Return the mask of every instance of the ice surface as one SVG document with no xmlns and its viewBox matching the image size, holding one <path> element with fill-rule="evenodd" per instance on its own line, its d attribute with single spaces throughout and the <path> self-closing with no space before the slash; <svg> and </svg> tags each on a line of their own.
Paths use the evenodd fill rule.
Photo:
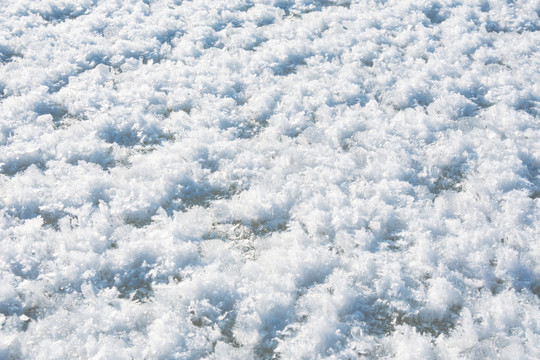
<svg viewBox="0 0 540 360">
<path fill-rule="evenodd" d="M 539 1 L 307 0 L 127 0 L 5 0 L 0 13 L 0 359 L 26 359 L 349 359 L 364 358 L 435 359 L 540 359 L 540 11 Z"/>
</svg>

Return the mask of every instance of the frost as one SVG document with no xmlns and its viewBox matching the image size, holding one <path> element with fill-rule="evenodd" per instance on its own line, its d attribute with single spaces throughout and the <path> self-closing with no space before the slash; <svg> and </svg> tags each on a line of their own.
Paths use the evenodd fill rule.
<svg viewBox="0 0 540 360">
<path fill-rule="evenodd" d="M 538 245 L 540 216 L 540 102 L 539 9 L 537 1 L 490 1 L 208 0 L 185 1 L 175 0 L 7 0 L 0 11 L 0 317 L 0 358 L 258 359 L 449 358 L 540 358 L 540 250 Z"/>
</svg>

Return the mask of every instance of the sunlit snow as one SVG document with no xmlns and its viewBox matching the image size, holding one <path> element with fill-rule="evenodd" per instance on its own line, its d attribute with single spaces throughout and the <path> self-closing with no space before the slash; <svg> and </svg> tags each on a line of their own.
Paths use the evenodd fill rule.
<svg viewBox="0 0 540 360">
<path fill-rule="evenodd" d="M 536 0 L 183 0 L 4 0 L 0 5 L 0 359 L 513 359 L 540 359 L 540 2 Z"/>
</svg>

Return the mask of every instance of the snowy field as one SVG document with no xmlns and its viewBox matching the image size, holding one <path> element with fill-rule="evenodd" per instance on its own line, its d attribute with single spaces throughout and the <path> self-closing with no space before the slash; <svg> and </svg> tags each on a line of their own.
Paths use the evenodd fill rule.
<svg viewBox="0 0 540 360">
<path fill-rule="evenodd" d="M 540 359 L 540 0 L 192 0 L 2 0 L 0 14 L 0 359 Z"/>
</svg>

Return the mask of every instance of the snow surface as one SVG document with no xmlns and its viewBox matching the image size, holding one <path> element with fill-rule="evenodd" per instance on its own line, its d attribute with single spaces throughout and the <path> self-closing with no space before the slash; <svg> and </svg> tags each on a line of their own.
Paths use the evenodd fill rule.
<svg viewBox="0 0 540 360">
<path fill-rule="evenodd" d="M 28 359 L 345 359 L 368 358 L 431 359 L 540 359 L 540 2 L 536 0 L 297 0 L 3 0 L 0 17 L 0 359 Z"/>
</svg>

